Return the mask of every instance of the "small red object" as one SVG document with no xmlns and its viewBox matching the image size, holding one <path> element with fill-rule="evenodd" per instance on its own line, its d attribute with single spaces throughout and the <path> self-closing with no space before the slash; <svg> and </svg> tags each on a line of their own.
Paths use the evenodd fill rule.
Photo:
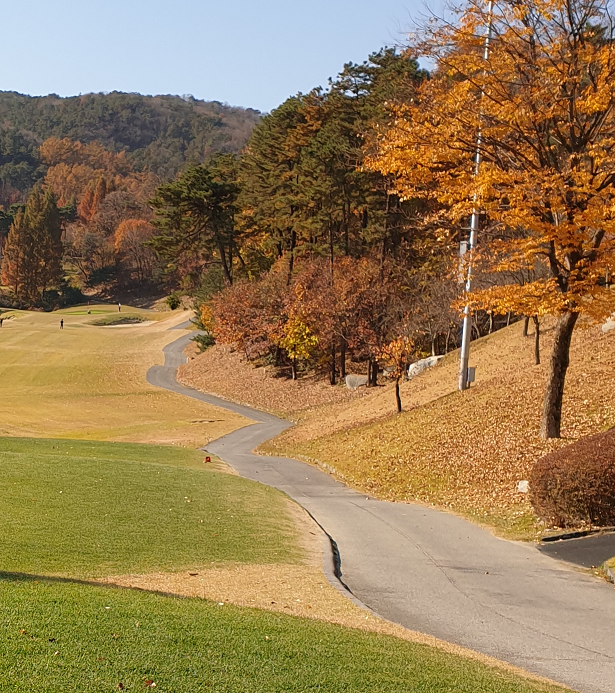
<svg viewBox="0 0 615 693">
<path fill-rule="evenodd" d="M 205 460 L 206 464 L 207 463 L 211 462 L 211 459 L 208 455 Z"/>
</svg>

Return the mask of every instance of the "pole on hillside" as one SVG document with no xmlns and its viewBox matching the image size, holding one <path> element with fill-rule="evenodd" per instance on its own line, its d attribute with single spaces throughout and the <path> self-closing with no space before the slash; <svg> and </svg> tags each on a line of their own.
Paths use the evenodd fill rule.
<svg viewBox="0 0 615 693">
<path fill-rule="evenodd" d="M 458 389 L 462 391 L 468 389 L 470 384 L 469 377 L 469 357 L 471 337 L 471 314 L 469 302 L 465 303 L 460 354 L 459 378 Z M 479 218 L 480 210 L 475 206 L 471 216 L 469 242 L 462 241 L 460 247 L 460 255 L 463 263 L 463 257 L 467 252 L 468 256 L 466 264 L 467 269 L 464 290 L 467 296 L 471 290 L 472 274 L 472 260 L 473 250 L 476 244 L 476 238 L 479 225 Z M 484 48 L 484 60 L 488 61 L 492 30 L 492 17 L 494 0 L 489 1 L 489 23 Z M 475 169 L 474 176 L 478 175 L 482 158 L 482 132 L 479 126 L 475 159 Z M 481 90 L 481 99 L 485 93 Z M 475 205 L 477 201 L 476 194 L 474 200 Z"/>
</svg>

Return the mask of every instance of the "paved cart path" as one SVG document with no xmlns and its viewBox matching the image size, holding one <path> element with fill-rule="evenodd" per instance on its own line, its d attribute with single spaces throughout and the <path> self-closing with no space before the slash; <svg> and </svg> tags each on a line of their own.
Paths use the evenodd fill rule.
<svg viewBox="0 0 615 693">
<path fill-rule="evenodd" d="M 176 383 L 176 368 L 186 360 L 182 353 L 190 338 L 189 333 L 165 348 L 165 366 L 152 367 L 147 375 L 149 383 L 242 414 L 256 422 L 209 444 L 207 450 L 217 455 L 244 476 L 283 490 L 310 512 L 336 543 L 341 560 L 342 579 L 355 596 L 379 614 L 401 625 L 481 652 L 568 685 L 584 693 L 615 693 L 615 587 L 540 553 L 533 545 L 500 540 L 481 528 L 454 515 L 416 505 L 373 500 L 350 489 L 318 469 L 293 459 L 261 456 L 251 453 L 258 444 L 275 436 L 291 424 L 272 415 L 188 388 Z"/>
<path fill-rule="evenodd" d="M 556 541 L 543 542 L 538 546 L 541 552 L 554 558 L 566 561 L 587 568 L 599 566 L 609 559 L 615 557 L 615 531 L 582 537 Z"/>
</svg>

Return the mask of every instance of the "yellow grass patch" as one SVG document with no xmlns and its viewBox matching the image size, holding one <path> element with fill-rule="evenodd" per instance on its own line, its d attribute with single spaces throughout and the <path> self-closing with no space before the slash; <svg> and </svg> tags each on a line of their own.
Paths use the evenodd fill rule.
<svg viewBox="0 0 615 693">
<path fill-rule="evenodd" d="M 0 435 L 42 437 L 62 437 L 131 442 L 175 444 L 200 446 L 245 424 L 247 419 L 206 404 L 149 386 L 145 377 L 149 366 L 164 364 L 163 347 L 183 335 L 184 331 L 168 329 L 190 318 L 191 312 L 158 313 L 122 308 L 122 314 L 140 314 L 149 322 L 115 329 L 90 325 L 93 320 L 118 310 L 114 306 L 91 306 L 66 309 L 55 313 L 18 312 L 5 313 L 0 335 Z M 60 319 L 64 319 L 64 329 L 60 330 Z"/>
<path fill-rule="evenodd" d="M 492 666 L 550 686 L 553 682 L 479 653 L 406 628 L 381 618 L 351 601 L 324 578 L 322 570 L 315 566 L 282 565 L 238 565 L 210 568 L 198 568 L 180 573 L 160 573 L 148 575 L 134 575 L 112 576 L 95 582 L 187 597 L 207 599 L 221 604 L 230 603 L 241 606 L 259 608 L 291 615 L 316 619 L 348 627 L 392 636 L 412 642 L 428 645 L 450 653 L 479 661 Z"/>
</svg>

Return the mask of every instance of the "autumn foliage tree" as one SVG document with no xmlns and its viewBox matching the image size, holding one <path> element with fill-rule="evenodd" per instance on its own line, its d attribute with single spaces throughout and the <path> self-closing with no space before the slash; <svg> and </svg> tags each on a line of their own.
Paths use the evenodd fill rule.
<svg viewBox="0 0 615 693">
<path fill-rule="evenodd" d="M 399 382 L 405 375 L 413 353 L 414 347 L 414 342 L 409 336 L 400 336 L 383 346 L 379 353 L 379 358 L 389 366 L 390 370 L 390 377 L 394 379 L 395 383 L 395 393 L 397 409 L 398 414 L 402 412 L 402 404 L 400 394 Z"/>
<path fill-rule="evenodd" d="M 155 254 L 148 244 L 156 231 L 150 223 L 142 219 L 126 219 L 119 224 L 116 230 L 114 238 L 114 248 L 119 259 L 126 265 L 130 272 L 134 272 L 138 281 L 143 284 L 150 278 L 155 260 Z"/>
<path fill-rule="evenodd" d="M 36 303 L 48 288 L 58 283 L 62 277 L 62 224 L 60 214 L 51 188 L 44 191 L 39 187 L 35 187 L 29 197 L 24 210 L 18 213 L 9 231 L 5 245 L 2 266 L 2 283 L 11 287 L 17 297 L 29 303 Z"/>
<path fill-rule="evenodd" d="M 381 138 L 379 154 L 371 163 L 378 171 L 395 176 L 395 187 L 401 196 L 429 200 L 443 229 L 450 230 L 466 224 L 473 209 L 479 207 L 488 223 L 488 244 L 477 252 L 493 273 L 512 273 L 521 269 L 546 268 L 547 276 L 525 284 L 509 283 L 474 292 L 469 298 L 474 308 L 528 315 L 550 314 L 557 318 L 542 414 L 541 435 L 546 438 L 560 437 L 562 400 L 572 332 L 581 314 L 600 321 L 615 309 L 615 297 L 603 280 L 615 267 L 615 234 L 613 202 L 615 191 L 615 51 L 614 30 L 608 0 L 529 0 L 523 3 L 493 2 L 491 15 L 485 2 L 471 0 L 462 7 L 456 22 L 433 21 L 414 42 L 413 50 L 429 55 L 438 65 L 433 78 L 421 84 L 415 101 L 398 110 L 396 124 Z M 484 44 L 489 25 L 491 34 L 489 56 L 485 59 Z M 476 171 L 475 160 L 479 132 L 481 165 Z"/>
</svg>

